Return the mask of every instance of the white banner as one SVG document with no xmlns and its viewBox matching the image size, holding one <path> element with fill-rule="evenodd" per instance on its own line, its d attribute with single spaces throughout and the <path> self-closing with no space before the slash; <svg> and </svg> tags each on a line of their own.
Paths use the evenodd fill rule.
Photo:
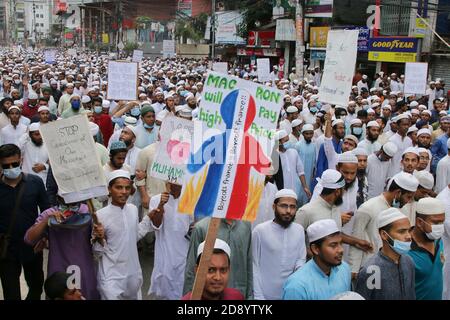
<svg viewBox="0 0 450 320">
<path fill-rule="evenodd" d="M 175 41 L 173 40 L 163 40 L 163 57 L 165 58 L 169 58 L 174 57 L 176 52 Z"/>
<path fill-rule="evenodd" d="M 242 15 L 237 11 L 225 11 L 223 12 L 218 12 L 216 15 L 217 19 L 215 24 L 216 28 L 215 41 L 216 44 L 235 44 L 233 45 L 242 44 L 246 44 L 246 40 L 239 36 L 238 35 L 238 26 L 242 20 Z"/>
<path fill-rule="evenodd" d="M 228 74 L 228 63 L 226 62 L 214 62 L 213 65 L 213 71 L 215 71 L 224 74 Z"/>
<path fill-rule="evenodd" d="M 86 115 L 79 115 L 66 119 L 50 122 L 40 127 L 40 131 L 48 151 L 51 168 L 59 190 L 67 203 L 82 201 L 95 197 L 107 195 L 106 180 L 89 127 L 88 121 Z"/>
<path fill-rule="evenodd" d="M 405 63 L 405 79 L 404 94 L 425 94 L 426 92 L 427 85 L 428 63 Z"/>
<path fill-rule="evenodd" d="M 324 67 L 324 72 L 319 91 L 319 100 L 330 104 L 346 106 L 348 103 L 351 90 L 356 61 L 359 30 L 333 30 L 328 33 L 326 56 Z"/>
<path fill-rule="evenodd" d="M 258 81 L 262 82 L 269 81 L 270 79 L 270 60 L 267 58 L 259 58 L 261 59 L 257 59 L 257 67 Z"/>
<path fill-rule="evenodd" d="M 56 61 L 57 50 L 54 49 L 44 50 L 44 57 L 45 63 L 49 64 L 53 64 L 57 62 Z"/>
<path fill-rule="evenodd" d="M 135 62 L 140 63 L 142 61 L 143 57 L 143 51 L 141 50 L 134 50 L 133 53 L 132 62 Z"/>
<path fill-rule="evenodd" d="M 279 19 L 277 20 L 276 21 L 276 29 L 275 40 L 278 41 L 296 41 L 296 30 L 294 20 L 290 19 Z"/>
<path fill-rule="evenodd" d="M 123 62 L 109 61 L 108 66 L 108 82 L 107 99 L 112 100 L 137 100 L 137 90 L 138 68 L 138 64 L 134 62 Z"/>
</svg>

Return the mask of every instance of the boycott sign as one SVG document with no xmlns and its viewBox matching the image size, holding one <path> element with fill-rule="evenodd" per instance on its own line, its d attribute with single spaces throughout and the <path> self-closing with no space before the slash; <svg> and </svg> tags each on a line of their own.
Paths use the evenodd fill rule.
<svg viewBox="0 0 450 320">
<path fill-rule="evenodd" d="M 152 164 L 150 173 L 153 177 L 173 183 L 178 184 L 182 184 L 184 175 L 186 168 L 187 159 L 189 155 L 191 143 L 194 131 L 194 122 L 176 117 L 170 116 L 165 117 L 160 130 L 161 142 Z"/>
<path fill-rule="evenodd" d="M 199 109 L 198 118 L 202 125 L 201 131 L 195 127 L 183 188 L 178 208 L 181 212 L 203 217 L 208 216 L 219 218 L 254 220 L 264 187 L 264 175 L 270 166 L 271 153 L 274 145 L 273 136 L 277 123 L 279 114 L 283 101 L 283 93 L 277 89 L 268 87 L 226 75 L 214 72 L 209 72 L 206 78 L 203 96 Z"/>
<path fill-rule="evenodd" d="M 108 66 L 108 78 L 107 99 L 114 100 L 137 100 L 137 90 L 138 68 L 138 63 L 134 62 L 123 62 L 109 61 Z"/>
<path fill-rule="evenodd" d="M 51 122 L 40 127 L 40 131 L 49 153 L 49 158 L 53 173 L 59 189 L 66 203 L 70 203 L 107 195 L 106 182 L 103 170 L 99 160 L 94 141 L 92 138 L 87 117 L 83 115 L 80 115 L 69 118 Z"/>
</svg>

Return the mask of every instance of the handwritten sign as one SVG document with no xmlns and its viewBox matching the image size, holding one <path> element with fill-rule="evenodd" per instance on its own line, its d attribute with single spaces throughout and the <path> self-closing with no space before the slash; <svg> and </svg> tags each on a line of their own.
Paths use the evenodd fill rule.
<svg viewBox="0 0 450 320">
<path fill-rule="evenodd" d="M 142 61 L 143 57 L 143 51 L 141 50 L 134 50 L 133 53 L 132 62 L 138 62 L 138 63 Z"/>
<path fill-rule="evenodd" d="M 137 88 L 138 68 L 138 64 L 135 62 L 125 62 L 109 61 L 108 66 L 108 85 L 107 96 L 109 100 L 137 100 Z"/>
<path fill-rule="evenodd" d="M 59 191 L 67 203 L 82 201 L 95 197 L 107 195 L 106 180 L 89 127 L 87 117 L 83 115 L 79 115 L 70 118 L 51 122 L 40 127 L 41 134 L 48 150 L 49 158 L 53 174 L 57 183 Z"/>
<path fill-rule="evenodd" d="M 425 94 L 426 92 L 427 85 L 428 63 L 416 63 L 405 63 L 405 83 L 404 92 L 407 94 Z"/>
<path fill-rule="evenodd" d="M 186 169 L 186 165 L 190 151 L 190 147 L 194 131 L 194 122 L 176 117 L 172 116 L 165 117 L 160 130 L 161 141 L 150 170 L 150 175 L 156 178 L 167 181 L 172 183 L 182 185 L 184 176 Z"/>
<path fill-rule="evenodd" d="M 270 79 L 270 60 L 267 58 L 260 58 L 262 59 L 257 59 L 257 66 L 258 80 L 261 82 L 269 81 Z"/>
<path fill-rule="evenodd" d="M 44 57 L 45 63 L 49 64 L 53 64 L 57 62 L 56 61 L 57 50 L 51 49 L 44 51 Z"/>
<path fill-rule="evenodd" d="M 295 24 L 293 19 L 277 19 L 276 22 L 276 29 L 275 40 L 278 41 L 296 41 L 296 33 Z"/>
<path fill-rule="evenodd" d="M 226 62 L 214 62 L 213 65 L 213 71 L 220 72 L 218 73 L 228 74 L 228 63 Z"/>
<path fill-rule="evenodd" d="M 170 58 L 174 57 L 176 52 L 175 41 L 173 40 L 163 40 L 163 58 Z"/>
<path fill-rule="evenodd" d="M 215 72 L 208 72 L 206 79 L 195 128 L 185 175 L 182 193 L 179 204 L 179 211 L 183 213 L 194 214 L 198 217 L 208 216 L 222 218 L 254 221 L 264 187 L 264 175 L 270 166 L 272 152 L 274 145 L 274 134 L 283 100 L 283 94 L 280 90 L 230 76 Z M 201 128 L 196 127 L 201 124 Z"/>
<path fill-rule="evenodd" d="M 351 89 L 355 66 L 357 51 L 358 36 L 359 30 L 333 30 L 328 33 L 327 47 L 324 68 L 324 72 L 319 92 L 319 101 L 328 103 L 345 106 L 348 102 Z"/>
</svg>

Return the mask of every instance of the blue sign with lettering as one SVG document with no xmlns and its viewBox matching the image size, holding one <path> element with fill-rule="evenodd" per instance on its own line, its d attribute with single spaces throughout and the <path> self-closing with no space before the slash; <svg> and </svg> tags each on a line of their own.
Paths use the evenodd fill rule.
<svg viewBox="0 0 450 320">
<path fill-rule="evenodd" d="M 410 37 L 378 37 L 374 38 L 369 38 L 369 51 L 382 52 L 405 52 L 416 53 L 418 46 L 418 39 Z"/>
</svg>

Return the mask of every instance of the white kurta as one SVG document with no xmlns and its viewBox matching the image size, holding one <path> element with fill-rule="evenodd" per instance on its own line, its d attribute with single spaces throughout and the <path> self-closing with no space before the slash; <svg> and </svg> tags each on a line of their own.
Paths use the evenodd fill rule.
<svg viewBox="0 0 450 320">
<path fill-rule="evenodd" d="M 253 221 L 252 226 L 252 230 L 258 225 L 262 223 L 270 220 L 270 221 L 274 219 L 274 213 L 273 206 L 275 195 L 278 190 L 276 186 L 269 182 L 265 186 L 261 199 L 259 204 L 258 211 L 255 221 Z"/>
<path fill-rule="evenodd" d="M 445 223 L 444 221 L 445 231 L 444 236 L 442 237 L 444 248 L 444 257 L 445 259 L 443 271 L 444 273 L 443 277 L 444 281 L 443 298 L 445 300 L 450 300 L 450 189 L 448 186 L 440 192 L 437 198 L 444 202 L 445 206 Z"/>
<path fill-rule="evenodd" d="M 296 192 L 298 196 L 301 187 L 300 176 L 304 174 L 304 167 L 300 157 L 295 149 L 289 149 L 284 152 L 280 154 L 281 163 L 282 167 L 283 175 L 284 189 L 290 189 Z"/>
<path fill-rule="evenodd" d="M 179 213 L 178 208 L 179 199 L 175 199 L 171 195 L 168 201 L 164 206 L 164 214 L 162 223 L 157 229 L 150 220 L 152 229 L 150 229 L 155 231 L 155 252 L 153 272 L 152 271 L 150 288 L 148 294 L 154 294 L 162 298 L 173 300 L 180 300 L 182 296 L 186 259 L 190 242 L 185 237 L 189 229 L 189 225 L 194 221 L 193 216 Z M 158 207 L 160 201 L 161 195 L 156 195 L 150 199 L 149 211 Z"/>
<path fill-rule="evenodd" d="M 28 128 L 26 125 L 19 123 L 15 128 L 13 125 L 9 124 L 0 130 L 0 145 L 5 144 L 14 144 L 18 146 L 19 146 L 21 137 L 26 133 Z"/>
<path fill-rule="evenodd" d="M 394 156 L 391 160 L 391 165 L 389 171 L 389 176 L 391 177 L 398 173 L 402 170 L 400 160 L 401 162 L 403 152 L 408 148 L 413 146 L 412 141 L 409 137 L 405 136 L 405 138 L 403 138 L 397 133 L 396 133 L 388 139 L 390 140 L 388 141 L 395 143 L 398 149 L 397 153 Z"/>
<path fill-rule="evenodd" d="M 152 104 L 152 106 L 155 112 L 155 116 L 156 115 L 161 111 L 164 109 L 165 105 L 166 104 L 162 103 L 156 102 L 157 103 Z"/>
<path fill-rule="evenodd" d="M 21 139 L 23 140 L 20 146 L 22 154 L 23 160 L 22 165 L 22 169 L 24 173 L 37 175 L 43 180 L 44 186 L 46 183 L 47 175 L 49 166 L 48 165 L 49 158 L 47 149 L 44 144 L 37 146 L 33 143 L 29 137 L 26 139 Z M 37 173 L 31 169 L 36 164 L 41 164 L 45 165 L 45 170 L 41 171 Z"/>
<path fill-rule="evenodd" d="M 328 162 L 328 169 L 332 169 L 336 170 L 337 160 L 338 155 L 335 150 L 334 147 L 333 143 L 332 138 L 329 138 L 325 137 L 324 140 L 324 148 L 325 154 L 327 158 Z"/>
<path fill-rule="evenodd" d="M 381 194 L 385 190 L 386 182 L 389 177 L 388 172 L 389 174 L 389 168 L 391 164 L 391 160 L 387 161 L 380 161 L 375 154 L 371 154 L 368 158 L 367 170 L 368 190 L 368 199 L 373 198 Z"/>
<path fill-rule="evenodd" d="M 137 209 L 133 204 L 126 204 L 123 209 L 111 204 L 97 212 L 99 222 L 104 226 L 106 242 L 104 246 L 96 242 L 93 246 L 94 252 L 99 258 L 97 275 L 98 283 L 98 289 L 101 296 L 102 300 L 128 300 L 141 299 L 142 272 L 139 261 L 137 247 L 137 241 L 141 239 L 147 232 L 150 228 L 150 219 L 146 215 L 140 224 Z"/>
<path fill-rule="evenodd" d="M 439 193 L 446 188 L 450 183 L 450 156 L 448 155 L 444 157 L 438 162 L 438 163 L 436 171 L 436 183 L 434 191 L 437 193 Z"/>
<path fill-rule="evenodd" d="M 289 276 L 304 265 L 306 260 L 306 255 L 305 232 L 302 226 L 294 222 L 287 229 L 272 221 L 268 221 L 259 225 L 253 230 L 252 235 L 253 273 L 254 299 L 259 300 L 279 300 L 282 298 L 283 286 Z"/>
<path fill-rule="evenodd" d="M 141 149 L 134 146 L 134 147 L 129 150 L 128 149 L 127 155 L 125 160 L 125 164 L 129 165 L 133 176 L 135 173 L 136 168 L 136 164 L 138 157 L 139 153 L 141 150 Z"/>
<path fill-rule="evenodd" d="M 290 133 L 291 135 L 292 129 L 292 125 L 290 121 L 286 119 L 284 119 L 284 120 L 280 122 L 280 130 L 285 130 L 289 136 Z"/>
<path fill-rule="evenodd" d="M 313 223 L 320 220 L 327 219 L 333 219 L 336 223 L 340 230 L 342 227 L 342 222 L 339 207 L 330 204 L 321 197 L 319 197 L 306 204 L 297 211 L 296 222 L 302 225 L 305 230 Z"/>
<path fill-rule="evenodd" d="M 372 142 L 367 139 L 365 139 L 358 143 L 358 148 L 362 148 L 366 150 L 369 155 L 380 150 L 382 146 L 378 141 Z"/>
</svg>

